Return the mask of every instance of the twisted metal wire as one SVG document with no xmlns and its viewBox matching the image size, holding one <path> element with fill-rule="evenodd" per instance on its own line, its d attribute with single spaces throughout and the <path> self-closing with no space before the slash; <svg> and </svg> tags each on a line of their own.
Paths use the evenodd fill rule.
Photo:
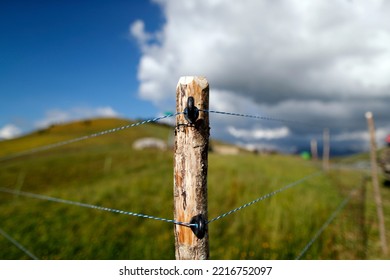
<svg viewBox="0 0 390 280">
<path fill-rule="evenodd" d="M 59 198 L 52 197 L 44 195 L 38 194 L 22 191 L 18 191 L 10 189 L 4 188 L 0 188 L 0 192 L 2 192 L 17 195 L 43 200 L 60 203 L 78 206 L 93 209 L 110 212 L 114 213 L 127 215 L 134 216 L 142 218 L 146 218 L 166 222 L 171 223 L 182 226 L 188 227 L 195 226 L 195 227 L 198 225 L 185 222 L 176 221 L 176 220 L 162 218 L 144 214 L 127 211 L 110 208 L 101 206 L 84 203 L 67 200 Z"/>
<path fill-rule="evenodd" d="M 331 223 L 348 203 L 356 191 L 356 189 L 354 189 L 349 195 L 349 196 L 344 199 L 321 227 L 312 238 L 305 246 L 299 254 L 297 255 L 296 260 L 298 260 L 302 258 L 302 257 L 323 232 Z M 363 181 L 362 186 L 364 183 Z"/>
<path fill-rule="evenodd" d="M 252 201 L 234 209 L 214 218 L 208 221 L 208 223 L 211 223 L 243 209 L 256 203 L 271 197 L 281 192 L 297 185 L 303 182 L 304 181 L 319 175 L 324 171 L 320 171 L 306 176 L 281 188 L 277 190 L 260 197 Z"/>
<path fill-rule="evenodd" d="M 219 111 L 213 110 L 205 110 L 199 109 L 199 111 L 208 113 L 212 113 L 226 115 L 241 117 L 248 118 L 258 119 L 268 121 L 273 121 L 287 123 L 292 123 L 304 125 L 309 126 L 318 127 L 318 125 L 310 123 L 292 120 L 289 120 L 271 117 L 267 116 L 255 115 L 245 114 L 230 112 Z"/>
<path fill-rule="evenodd" d="M 31 258 L 31 259 L 38 260 L 38 258 L 17 241 L 14 239 L 0 228 L 0 234 L 2 235 L 17 247 Z"/>
<path fill-rule="evenodd" d="M 173 117 L 183 113 L 175 113 L 173 114 L 168 114 L 164 116 L 146 120 L 140 122 L 134 123 L 111 129 L 106 130 L 76 138 L 55 143 L 35 148 L 25 151 L 20 152 L 7 156 L 0 158 L 0 162 L 3 161 L 16 158 L 25 155 L 33 154 L 34 153 L 44 151 L 66 145 L 92 138 L 97 137 L 127 129 L 133 127 L 140 126 L 149 123 L 156 122 L 163 119 Z"/>
</svg>

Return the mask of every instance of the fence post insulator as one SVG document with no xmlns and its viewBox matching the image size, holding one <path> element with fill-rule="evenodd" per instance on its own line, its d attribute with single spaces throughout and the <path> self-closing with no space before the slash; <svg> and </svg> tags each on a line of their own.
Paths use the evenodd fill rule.
<svg viewBox="0 0 390 280">
<path fill-rule="evenodd" d="M 201 214 L 194 216 L 190 221 L 191 226 L 190 227 L 194 234 L 200 239 L 202 239 L 205 235 L 207 227 L 207 222 L 202 214 Z"/>
<path fill-rule="evenodd" d="M 194 105 L 194 99 L 191 95 L 187 100 L 187 106 L 184 110 L 184 115 L 186 119 L 190 124 L 194 124 L 198 118 L 199 116 L 199 109 L 195 106 Z"/>
</svg>

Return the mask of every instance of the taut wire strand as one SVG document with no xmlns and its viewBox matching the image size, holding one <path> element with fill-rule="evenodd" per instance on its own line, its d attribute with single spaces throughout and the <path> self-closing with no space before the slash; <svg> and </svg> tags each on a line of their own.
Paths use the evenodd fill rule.
<svg viewBox="0 0 390 280">
<path fill-rule="evenodd" d="M 2 235 L 17 247 L 26 254 L 32 259 L 36 260 L 40 260 L 33 254 L 17 241 L 14 239 L 0 228 L 0 234 Z"/>
<path fill-rule="evenodd" d="M 208 223 L 211 223 L 215 221 L 223 218 L 229 215 L 241 210 L 258 202 L 264 200 L 273 196 L 281 192 L 297 185 L 303 182 L 304 181 L 319 175 L 323 172 L 321 171 L 314 173 L 306 176 L 281 188 L 277 190 L 260 197 L 252 201 L 234 209 L 219 216 L 208 221 Z"/>
<path fill-rule="evenodd" d="M 331 223 L 337 216 L 350 200 L 354 193 L 355 193 L 356 189 L 355 189 L 351 191 L 351 192 L 339 205 L 336 209 L 329 217 L 327 220 L 316 233 L 312 238 L 305 246 L 296 258 L 296 260 L 298 260 L 302 258 L 302 257 L 308 250 L 317 239 L 323 232 Z"/>
<path fill-rule="evenodd" d="M 168 114 L 164 116 L 146 120 L 140 122 L 134 123 L 111 129 L 102 131 L 88 135 L 76 138 L 55 143 L 35 148 L 26 151 L 18 152 L 14 154 L 0 158 L 0 162 L 3 161 L 13 159 L 21 156 L 28 155 L 58 147 L 70 144 L 84 140 L 101 136 L 108 134 L 113 133 L 130 128 L 142 125 L 149 123 L 156 122 L 163 119 L 173 117 L 183 113 L 176 113 L 172 114 Z"/>
<path fill-rule="evenodd" d="M 144 214 L 121 210 L 100 206 L 84 203 L 67 200 L 59 198 L 52 197 L 44 195 L 38 194 L 22 191 L 17 191 L 10 189 L 4 188 L 0 188 L 0 192 L 2 192 L 17 195 L 43 200 L 60 203 L 78 206 L 93 209 L 115 213 L 145 218 L 172 223 L 178 225 L 187 227 L 196 226 L 195 224 L 191 224 L 186 222 L 182 222 L 169 219 L 162 218 Z"/>
<path fill-rule="evenodd" d="M 273 121 L 287 123 L 292 123 L 304 125 L 309 126 L 318 127 L 318 125 L 311 123 L 304 122 L 293 120 L 289 120 L 277 118 L 272 117 L 268 116 L 254 115 L 237 113 L 233 112 L 228 112 L 212 110 L 201 110 L 201 109 L 198 111 L 209 113 L 219 114 L 247 118 L 251 118 L 261 120 L 269 121 Z"/>
</svg>

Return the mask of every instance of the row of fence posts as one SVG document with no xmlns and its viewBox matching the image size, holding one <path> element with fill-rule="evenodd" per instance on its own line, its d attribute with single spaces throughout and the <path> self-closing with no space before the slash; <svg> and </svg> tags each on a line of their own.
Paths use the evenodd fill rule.
<svg viewBox="0 0 390 280">
<path fill-rule="evenodd" d="M 185 112 L 176 116 L 174 155 L 174 220 L 190 222 L 191 226 L 187 227 L 174 225 L 175 245 L 175 257 L 180 260 L 189 259 L 196 260 L 209 258 L 209 249 L 207 195 L 208 149 L 210 132 L 208 111 L 209 107 L 209 84 L 205 77 L 193 76 L 180 77 L 176 90 L 176 112 Z M 383 253 L 387 255 L 387 246 L 382 205 L 378 181 L 378 174 L 376 160 L 375 130 L 372 113 L 368 112 L 366 116 L 370 133 L 372 180 L 379 224 L 380 237 Z M 330 155 L 330 136 L 329 129 L 325 128 L 323 132 L 323 170 L 328 171 L 330 167 L 329 159 Z M 317 141 L 311 140 L 311 150 L 314 161 L 318 159 L 317 148 Z"/>
</svg>

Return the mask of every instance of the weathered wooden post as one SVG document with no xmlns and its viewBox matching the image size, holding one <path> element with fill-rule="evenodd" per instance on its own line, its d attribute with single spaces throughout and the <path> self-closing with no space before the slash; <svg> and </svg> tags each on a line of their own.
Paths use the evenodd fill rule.
<svg viewBox="0 0 390 280">
<path fill-rule="evenodd" d="M 181 260 L 187 259 L 192 260 L 209 259 L 209 248 L 207 222 L 208 217 L 207 208 L 207 179 L 208 161 L 209 129 L 209 117 L 208 113 L 202 110 L 209 110 L 209 86 L 207 80 L 203 77 L 196 77 L 188 76 L 179 78 L 176 91 L 176 112 L 186 112 L 176 116 L 175 140 L 174 153 L 174 219 L 177 221 L 196 223 L 199 227 L 195 229 L 179 225 L 174 225 L 175 241 L 175 253 L 176 259 Z"/>
<path fill-rule="evenodd" d="M 382 203 L 378 180 L 377 161 L 377 157 L 376 155 L 377 151 L 375 135 L 375 126 L 373 118 L 373 114 L 370 112 L 366 112 L 365 116 L 367 120 L 370 137 L 370 149 L 371 165 L 372 181 L 373 187 L 374 197 L 376 204 L 378 219 L 379 227 L 379 231 L 382 249 L 384 254 L 387 255 L 387 246 L 385 226 L 384 216 L 383 212 Z"/>
<path fill-rule="evenodd" d="M 326 127 L 323 131 L 323 168 L 325 171 L 329 170 L 330 164 L 329 166 L 330 148 L 330 140 L 329 129 L 327 128 Z"/>
</svg>

